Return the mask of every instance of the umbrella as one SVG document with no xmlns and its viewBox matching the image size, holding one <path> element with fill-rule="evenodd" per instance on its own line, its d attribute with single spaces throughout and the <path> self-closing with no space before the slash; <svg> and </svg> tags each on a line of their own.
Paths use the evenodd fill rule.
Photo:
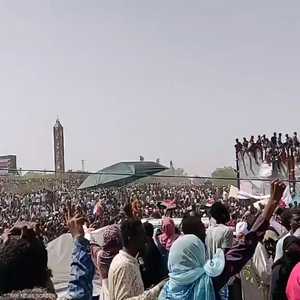
<svg viewBox="0 0 300 300">
<path fill-rule="evenodd" d="M 137 161 L 135 162 L 121 162 L 108 167 L 101 170 L 96 173 L 89 176 L 87 178 L 81 185 L 79 188 L 80 189 L 94 188 L 100 186 L 106 187 L 109 186 L 120 186 L 128 184 L 138 179 L 152 175 L 158 173 L 167 169 L 166 167 L 158 163 L 149 161 L 148 162 L 142 161 Z"/>
</svg>

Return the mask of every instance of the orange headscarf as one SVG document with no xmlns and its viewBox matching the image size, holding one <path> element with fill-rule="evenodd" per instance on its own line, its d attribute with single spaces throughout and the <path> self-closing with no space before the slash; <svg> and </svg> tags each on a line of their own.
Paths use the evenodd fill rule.
<svg viewBox="0 0 300 300">
<path fill-rule="evenodd" d="M 142 217 L 143 212 L 142 211 L 142 203 L 137 199 L 132 202 L 132 213 L 134 217 L 141 219 Z"/>
</svg>

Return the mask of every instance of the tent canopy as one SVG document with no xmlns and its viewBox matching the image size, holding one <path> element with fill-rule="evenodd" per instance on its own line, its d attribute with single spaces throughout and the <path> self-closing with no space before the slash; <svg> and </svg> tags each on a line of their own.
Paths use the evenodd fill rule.
<svg viewBox="0 0 300 300">
<path fill-rule="evenodd" d="M 90 175 L 81 185 L 78 189 L 83 189 L 94 188 L 100 186 L 105 186 L 103 187 L 112 186 L 118 186 L 125 185 L 134 181 L 141 178 L 149 176 L 167 169 L 166 167 L 159 164 L 155 162 L 147 161 L 139 161 L 135 162 L 121 162 L 113 165 L 109 167 L 103 169 L 99 171 L 95 174 Z"/>
</svg>

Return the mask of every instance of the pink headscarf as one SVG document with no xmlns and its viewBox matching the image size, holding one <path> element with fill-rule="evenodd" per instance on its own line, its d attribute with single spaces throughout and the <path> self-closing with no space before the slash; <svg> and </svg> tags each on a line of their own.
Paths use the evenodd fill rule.
<svg viewBox="0 0 300 300">
<path fill-rule="evenodd" d="M 288 299 L 289 300 L 300 300 L 300 263 L 298 263 L 294 268 L 289 278 L 286 290 L 286 295 Z"/>
<path fill-rule="evenodd" d="M 175 225 L 173 219 L 167 217 L 163 219 L 162 224 L 162 233 L 159 237 L 160 242 L 163 247 L 167 250 L 169 251 L 172 245 L 179 235 L 175 233 Z"/>
<path fill-rule="evenodd" d="M 99 271 L 100 274 L 102 279 L 107 279 L 108 277 L 108 273 L 110 265 L 113 259 L 119 252 L 119 251 L 122 247 L 121 236 L 121 232 L 119 226 L 115 225 L 111 225 L 106 227 L 103 234 L 103 243 L 102 247 L 97 256 L 97 262 L 96 266 Z"/>
</svg>

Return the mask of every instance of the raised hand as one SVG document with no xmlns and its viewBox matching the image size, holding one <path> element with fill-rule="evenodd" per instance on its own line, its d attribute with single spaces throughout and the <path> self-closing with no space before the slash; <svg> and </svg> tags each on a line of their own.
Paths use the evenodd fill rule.
<svg viewBox="0 0 300 300">
<path fill-rule="evenodd" d="M 280 201 L 282 198 L 284 192 L 286 188 L 286 185 L 281 181 L 277 179 L 278 180 L 273 181 L 271 185 L 271 196 L 270 200 L 276 204 L 278 205 Z"/>
<path fill-rule="evenodd" d="M 38 229 L 39 229 L 36 223 L 32 222 L 17 222 L 12 228 L 8 229 L 7 228 L 2 236 L 2 239 L 4 243 L 8 241 L 8 240 L 12 238 L 17 239 L 24 239 L 30 242 L 31 242 L 38 237 L 40 233 Z"/>
<path fill-rule="evenodd" d="M 278 180 L 273 181 L 271 185 L 271 190 L 270 199 L 267 204 L 264 210 L 263 215 L 267 220 L 270 220 L 281 199 L 286 188 L 286 185 L 281 181 L 277 179 Z"/>
<path fill-rule="evenodd" d="M 78 214 L 78 213 L 74 215 L 72 206 L 68 202 L 67 213 L 65 217 L 66 223 L 67 224 L 71 234 L 72 234 L 73 238 L 76 239 L 83 237 L 85 235 L 83 226 L 86 222 L 86 220 L 82 215 Z"/>
</svg>

